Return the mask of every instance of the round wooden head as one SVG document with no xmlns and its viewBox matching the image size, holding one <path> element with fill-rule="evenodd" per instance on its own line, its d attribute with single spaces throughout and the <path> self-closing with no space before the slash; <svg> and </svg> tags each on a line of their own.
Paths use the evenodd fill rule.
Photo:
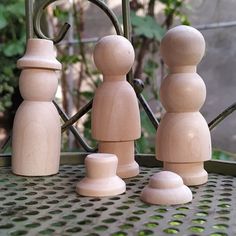
<svg viewBox="0 0 236 236">
<path fill-rule="evenodd" d="M 17 66 L 23 69 L 19 81 L 19 85 L 21 94 L 24 99 L 30 101 L 52 101 L 55 95 L 57 89 L 58 83 L 57 74 L 56 76 L 55 70 L 60 70 L 62 66 L 60 62 L 56 60 L 54 48 L 52 40 L 38 39 L 33 39 L 27 40 L 27 46 L 25 55 L 17 61 Z"/>
<path fill-rule="evenodd" d="M 196 66 L 201 60 L 204 54 L 205 50 L 205 41 L 203 35 L 199 31 L 192 27 L 188 26 L 181 25 L 173 28 L 168 31 L 162 40 L 160 48 L 161 55 L 165 63 L 171 68 L 175 67 L 192 66 Z"/>
<path fill-rule="evenodd" d="M 104 37 L 96 44 L 94 52 L 94 60 L 95 64 L 100 72 L 104 75 L 104 81 L 111 77 L 111 80 L 114 80 L 116 76 L 123 76 L 127 74 L 131 68 L 134 62 L 134 50 L 132 45 L 127 39 L 122 36 L 115 35 L 112 35 Z"/>
</svg>

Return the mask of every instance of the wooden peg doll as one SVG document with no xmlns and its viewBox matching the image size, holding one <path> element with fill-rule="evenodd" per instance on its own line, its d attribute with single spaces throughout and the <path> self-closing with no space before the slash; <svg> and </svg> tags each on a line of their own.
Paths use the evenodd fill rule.
<svg viewBox="0 0 236 236">
<path fill-rule="evenodd" d="M 13 151 L 12 156 L 12 170 L 14 174 L 29 176 L 42 176 L 56 174 L 59 169 L 60 151 L 61 131 L 59 115 L 55 107 L 52 102 L 56 93 L 58 82 L 57 76 L 55 71 L 61 69 L 61 65 L 56 59 L 52 41 L 43 39 L 29 39 L 27 45 L 27 49 L 24 57 L 17 61 L 17 66 L 22 69 L 19 81 L 19 86 L 21 94 L 24 100 L 18 109 L 14 120 L 12 146 Z"/>
<path fill-rule="evenodd" d="M 161 42 L 160 50 L 162 58 L 169 69 L 169 73 L 162 83 L 160 90 L 160 98 L 166 112 L 160 123 L 157 133 L 156 140 L 156 149 L 157 159 L 164 161 L 164 169 L 175 172 L 181 176 L 186 185 L 199 185 L 207 182 L 208 175 L 203 166 L 205 161 L 211 159 L 211 139 L 208 126 L 204 118 L 199 111 L 205 100 L 206 96 L 206 87 L 201 77 L 196 72 L 196 67 L 203 57 L 205 50 L 205 42 L 201 33 L 192 27 L 188 26 L 177 26 L 167 32 Z"/>
<path fill-rule="evenodd" d="M 94 52 L 94 60 L 98 69 L 103 75 L 103 82 L 96 91 L 93 103 L 92 112 L 92 135 L 94 139 L 98 140 L 99 144 L 99 152 L 106 153 L 114 153 L 118 158 L 118 164 L 117 173 L 119 177 L 126 178 L 137 175 L 139 172 L 139 167 L 134 158 L 134 140 L 139 138 L 141 134 L 140 119 L 139 109 L 136 95 L 133 88 L 126 80 L 126 75 L 131 68 L 134 62 L 134 51 L 130 42 L 125 37 L 114 35 L 103 37 L 96 45 Z"/>
</svg>

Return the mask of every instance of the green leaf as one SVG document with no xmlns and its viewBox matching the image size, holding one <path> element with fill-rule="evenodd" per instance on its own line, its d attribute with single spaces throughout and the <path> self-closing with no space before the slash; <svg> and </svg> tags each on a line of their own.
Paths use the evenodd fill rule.
<svg viewBox="0 0 236 236">
<path fill-rule="evenodd" d="M 224 152 L 220 150 L 214 150 L 212 156 L 213 159 L 218 160 L 230 160 L 230 156 Z"/>
<path fill-rule="evenodd" d="M 146 75 L 150 78 L 153 78 L 154 80 L 155 73 L 158 67 L 158 63 L 157 63 L 152 59 L 148 59 L 144 66 L 144 70 L 143 70 Z"/>
<path fill-rule="evenodd" d="M 0 29 L 3 29 L 6 25 L 7 27 L 7 20 L 4 15 L 3 9 L 1 7 L 0 10 Z"/>
<path fill-rule="evenodd" d="M 3 52 L 5 55 L 6 56 L 10 57 L 12 56 L 19 55 L 23 54 L 24 50 L 24 44 L 20 41 L 22 40 L 18 40 L 14 41 L 10 41 L 9 43 L 5 44 L 3 48 Z"/>
<path fill-rule="evenodd" d="M 147 115 L 144 111 L 141 111 L 141 121 L 142 127 L 144 130 L 148 135 L 155 135 L 156 133 L 156 131 L 153 125 Z"/>
<path fill-rule="evenodd" d="M 165 31 L 156 21 L 155 18 L 154 18 L 150 16 L 139 16 L 134 13 L 136 12 L 131 11 L 131 21 L 134 31 L 134 33 L 138 36 L 143 36 L 147 38 L 154 39 L 158 41 L 160 41 L 164 35 Z"/>
<path fill-rule="evenodd" d="M 84 97 L 89 100 L 93 98 L 94 94 L 94 92 L 90 91 L 82 91 L 84 92 L 80 92 L 80 95 Z"/>
<path fill-rule="evenodd" d="M 25 15 L 25 11 L 23 2 L 24 1 L 20 0 L 16 2 L 7 6 L 6 9 L 8 12 L 9 13 L 18 17 L 23 16 Z"/>
<path fill-rule="evenodd" d="M 59 60 L 63 63 L 68 64 L 74 64 L 80 61 L 81 61 L 81 56 L 79 55 L 62 55 Z"/>
</svg>

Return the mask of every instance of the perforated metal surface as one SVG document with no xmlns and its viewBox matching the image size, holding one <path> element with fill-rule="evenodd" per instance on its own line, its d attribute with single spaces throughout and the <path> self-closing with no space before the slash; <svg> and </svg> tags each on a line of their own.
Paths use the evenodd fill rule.
<svg viewBox="0 0 236 236">
<path fill-rule="evenodd" d="M 62 166 L 59 174 L 51 177 L 36 177 L 28 178 L 12 175 L 9 168 L 0 168 L 0 235 L 81 235 L 85 236 L 108 235 L 116 236 L 131 235 L 145 236 L 148 235 L 156 235 L 160 236 L 165 235 L 189 235 L 232 236 L 236 235 L 236 177 L 226 176 L 214 174 L 210 174 L 208 183 L 203 186 L 192 188 L 194 195 L 193 203 L 171 207 L 163 206 L 151 206 L 144 203 L 139 200 L 140 192 L 147 183 L 150 176 L 161 169 L 155 168 L 141 168 L 141 174 L 134 178 L 127 180 L 127 192 L 119 196 L 107 198 L 90 198 L 78 196 L 75 192 L 75 185 L 84 175 L 84 166 Z"/>
</svg>

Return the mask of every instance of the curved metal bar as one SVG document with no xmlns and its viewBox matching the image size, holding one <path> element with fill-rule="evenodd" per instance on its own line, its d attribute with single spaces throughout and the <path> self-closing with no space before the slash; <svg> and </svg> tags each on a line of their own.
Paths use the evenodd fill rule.
<svg viewBox="0 0 236 236">
<path fill-rule="evenodd" d="M 156 130 L 158 129 L 159 123 L 155 116 L 154 115 L 151 109 L 147 103 L 145 99 L 142 94 L 137 94 L 137 97 L 142 106 L 151 122 Z"/>
<path fill-rule="evenodd" d="M 26 22 L 26 37 L 27 39 L 32 38 L 33 38 L 34 33 L 33 24 L 33 0 L 25 0 L 25 6 Z"/>
<path fill-rule="evenodd" d="M 62 128 L 62 132 L 66 131 L 66 129 L 67 129 L 71 126 L 79 119 L 91 109 L 92 107 L 93 100 L 90 100 L 86 105 L 79 110 L 79 112 L 78 112 L 67 121 L 63 124 Z"/>
<path fill-rule="evenodd" d="M 210 130 L 211 130 L 215 127 L 220 123 L 227 117 L 236 110 L 236 103 L 233 103 L 232 105 L 227 108 L 222 112 L 208 124 Z"/>
<path fill-rule="evenodd" d="M 85 140 L 81 137 L 77 130 L 74 126 L 71 125 L 68 127 L 70 130 L 74 135 L 78 141 L 80 145 L 84 148 L 85 151 L 90 152 L 97 152 L 98 148 L 97 147 L 93 148 L 89 146 Z M 66 112 L 65 114 L 54 100 L 53 102 L 59 113 L 64 122 L 70 121 L 69 120 L 68 115 L 67 117 Z"/>
<path fill-rule="evenodd" d="M 123 35 L 122 28 L 121 30 L 120 24 L 116 16 L 113 11 L 108 8 L 108 7 L 103 1 L 99 0 L 87 0 L 90 2 L 96 5 L 97 6 L 106 13 L 107 17 L 108 16 L 112 23 L 115 29 L 117 34 L 119 35 Z"/>
<path fill-rule="evenodd" d="M 122 11 L 123 21 L 124 35 L 130 42 L 131 40 L 131 27 L 130 10 L 129 1 L 126 0 L 122 0 Z"/>
<path fill-rule="evenodd" d="M 12 132 L 11 132 L 3 144 L 0 149 L 0 153 L 4 153 L 7 148 L 9 145 L 12 139 Z"/>
<path fill-rule="evenodd" d="M 43 1 L 36 10 L 33 19 L 34 31 L 35 33 L 39 38 L 52 40 L 54 43 L 55 44 L 56 44 L 62 40 L 69 29 L 70 27 L 71 26 L 67 23 L 64 24 L 56 37 L 52 38 L 47 37 L 42 31 L 41 28 L 41 23 L 40 25 L 42 14 L 43 16 L 43 11 L 52 3 L 58 0 L 45 0 L 47 1 Z"/>
</svg>

